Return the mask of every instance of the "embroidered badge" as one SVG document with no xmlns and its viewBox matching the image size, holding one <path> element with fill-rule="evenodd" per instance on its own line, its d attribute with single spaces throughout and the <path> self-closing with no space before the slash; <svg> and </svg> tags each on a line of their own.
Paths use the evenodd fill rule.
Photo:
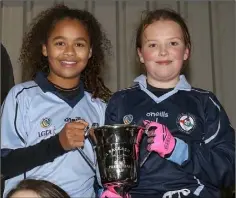
<svg viewBox="0 0 236 198">
<path fill-rule="evenodd" d="M 125 115 L 123 118 L 123 120 L 124 124 L 128 124 L 132 123 L 133 119 L 133 115 L 129 114 L 130 115 Z"/>
<path fill-rule="evenodd" d="M 196 125 L 195 117 L 192 115 L 188 113 L 186 114 L 180 114 L 177 118 L 177 125 L 180 131 L 184 132 L 188 134 L 190 134 L 192 132 Z"/>
<path fill-rule="evenodd" d="M 40 121 L 40 125 L 42 128 L 46 128 L 50 126 L 51 124 L 51 119 L 49 118 L 43 118 L 41 122 Z"/>
</svg>

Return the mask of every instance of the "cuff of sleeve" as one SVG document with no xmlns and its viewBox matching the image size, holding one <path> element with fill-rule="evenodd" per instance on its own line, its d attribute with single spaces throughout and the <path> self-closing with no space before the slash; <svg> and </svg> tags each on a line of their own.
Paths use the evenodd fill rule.
<svg viewBox="0 0 236 198">
<path fill-rule="evenodd" d="M 98 198 L 101 198 L 102 194 L 104 191 L 103 187 L 102 189 L 101 187 L 99 190 L 98 188 L 98 192 L 97 195 L 98 193 Z"/>
<path fill-rule="evenodd" d="M 61 144 L 59 140 L 59 135 L 57 134 L 58 135 L 53 136 L 55 137 L 49 138 L 48 142 L 49 140 L 50 142 L 49 146 L 51 147 L 49 151 L 53 152 L 51 154 L 54 156 L 59 156 L 67 152 L 68 151 L 65 151 Z"/>
<path fill-rule="evenodd" d="M 176 163 L 180 165 L 182 165 L 183 162 L 187 160 L 188 160 L 189 151 L 188 144 L 186 143 L 182 140 L 178 138 L 174 138 L 176 139 L 176 144 L 174 150 L 169 158 L 166 158 L 166 159 Z"/>
</svg>

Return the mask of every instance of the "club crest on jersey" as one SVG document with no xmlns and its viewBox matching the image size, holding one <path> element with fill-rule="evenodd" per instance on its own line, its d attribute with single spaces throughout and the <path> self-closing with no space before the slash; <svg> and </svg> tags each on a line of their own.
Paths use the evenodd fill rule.
<svg viewBox="0 0 236 198">
<path fill-rule="evenodd" d="M 129 114 L 130 115 L 125 115 L 123 118 L 123 122 L 124 124 L 128 124 L 132 123 L 133 119 L 133 115 Z"/>
<path fill-rule="evenodd" d="M 43 118 L 41 122 L 40 121 L 40 125 L 42 128 L 46 128 L 50 126 L 51 124 L 51 119 L 49 118 Z"/>
<path fill-rule="evenodd" d="M 188 113 L 186 114 L 180 114 L 177 118 L 177 125 L 180 131 L 184 132 L 188 134 L 190 134 L 192 132 L 196 125 L 196 121 L 194 116 Z"/>
</svg>

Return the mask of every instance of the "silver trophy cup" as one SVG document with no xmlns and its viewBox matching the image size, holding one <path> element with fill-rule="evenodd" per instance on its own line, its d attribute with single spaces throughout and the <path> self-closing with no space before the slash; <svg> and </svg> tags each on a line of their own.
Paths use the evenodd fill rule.
<svg viewBox="0 0 236 198">
<path fill-rule="evenodd" d="M 94 133 L 96 141 L 96 152 L 101 179 L 102 184 L 105 188 L 109 189 L 114 187 L 115 191 L 119 193 L 122 196 L 124 196 L 126 191 L 131 187 L 137 184 L 138 176 L 137 174 L 138 162 L 136 158 L 136 147 L 135 147 L 137 135 L 138 135 L 139 127 L 134 125 L 114 124 L 116 125 L 107 125 L 100 127 L 94 129 Z"/>
</svg>

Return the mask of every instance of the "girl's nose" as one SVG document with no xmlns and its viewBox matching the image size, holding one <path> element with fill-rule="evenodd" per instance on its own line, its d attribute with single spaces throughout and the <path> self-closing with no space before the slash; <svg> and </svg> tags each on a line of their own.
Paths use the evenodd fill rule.
<svg viewBox="0 0 236 198">
<path fill-rule="evenodd" d="M 159 56 L 166 56 L 168 54 L 167 47 L 165 46 L 160 46 L 159 52 Z"/>
<path fill-rule="evenodd" d="M 70 56 L 73 56 L 75 53 L 74 47 L 72 46 L 68 46 L 65 48 L 64 55 Z"/>
</svg>

